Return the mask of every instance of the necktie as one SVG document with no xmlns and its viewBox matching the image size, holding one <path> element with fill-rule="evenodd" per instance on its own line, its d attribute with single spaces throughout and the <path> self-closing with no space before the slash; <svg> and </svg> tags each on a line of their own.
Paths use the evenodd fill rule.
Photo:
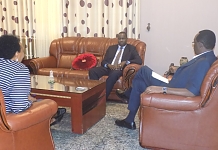
<svg viewBox="0 0 218 150">
<path fill-rule="evenodd" d="M 120 47 L 119 51 L 115 59 L 114 64 L 116 67 L 118 64 L 118 62 L 120 58 L 122 51 L 122 47 Z"/>
</svg>

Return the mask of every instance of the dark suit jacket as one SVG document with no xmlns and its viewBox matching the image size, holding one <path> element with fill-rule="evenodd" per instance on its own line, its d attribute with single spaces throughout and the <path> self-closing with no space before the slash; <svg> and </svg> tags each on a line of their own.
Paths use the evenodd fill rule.
<svg viewBox="0 0 218 150">
<path fill-rule="evenodd" d="M 127 44 L 124 50 L 122 57 L 121 62 L 124 61 L 130 61 L 128 62 L 133 63 L 141 65 L 142 63 L 142 61 L 135 47 L 131 45 Z M 103 60 L 101 64 L 101 66 L 105 67 L 105 64 L 111 64 L 115 56 L 116 52 L 118 48 L 118 45 L 113 45 L 111 46 L 107 49 L 107 50 Z"/>
<path fill-rule="evenodd" d="M 178 68 L 172 79 L 169 83 L 168 87 L 177 88 L 185 88 L 187 89 L 195 95 L 200 95 L 200 91 L 201 85 L 206 74 L 213 63 L 217 58 L 214 53 L 213 51 L 210 51 L 195 58 Z"/>
</svg>

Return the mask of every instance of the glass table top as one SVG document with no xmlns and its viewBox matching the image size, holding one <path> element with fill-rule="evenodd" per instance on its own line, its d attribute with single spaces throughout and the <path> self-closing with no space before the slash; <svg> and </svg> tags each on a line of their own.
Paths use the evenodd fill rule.
<svg viewBox="0 0 218 150">
<path fill-rule="evenodd" d="M 48 90 L 61 91 L 69 92 L 82 93 L 102 83 L 104 81 L 94 80 L 85 79 L 77 78 L 72 78 L 54 77 L 53 80 L 54 78 L 54 83 L 51 83 L 52 78 L 49 77 L 50 76 L 35 75 L 31 75 L 31 88 L 36 89 Z"/>
</svg>

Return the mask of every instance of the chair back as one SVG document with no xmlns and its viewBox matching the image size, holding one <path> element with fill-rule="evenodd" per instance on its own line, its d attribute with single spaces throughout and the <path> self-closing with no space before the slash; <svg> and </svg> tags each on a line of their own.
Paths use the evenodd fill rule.
<svg viewBox="0 0 218 150">
<path fill-rule="evenodd" d="M 212 65 L 210 69 L 208 71 L 202 83 L 200 91 L 202 99 L 201 106 L 204 106 L 209 99 L 212 92 L 217 83 L 218 79 L 218 60 L 216 60 Z"/>
<path fill-rule="evenodd" d="M 14 149 L 13 147 L 14 143 L 13 137 L 10 126 L 8 124 L 6 118 L 6 111 L 5 107 L 4 96 L 1 89 L 0 90 L 0 140 L 1 138 L 0 144 L 0 148 L 1 150 Z M 10 143 L 12 144 L 9 144 Z"/>
<path fill-rule="evenodd" d="M 10 129 L 10 127 L 7 122 L 6 119 L 6 112 L 4 98 L 1 88 L 0 90 L 0 129 L 4 131 L 6 131 Z"/>
<path fill-rule="evenodd" d="M 42 101 L 35 103 L 29 108 L 23 112 L 17 114 L 13 113 L 6 113 L 4 98 L 4 96 L 0 88 L 0 145 L 0 150 L 22 150 L 26 149 L 37 150 L 39 149 L 54 150 L 54 143 L 51 135 L 50 126 L 50 120 L 53 115 L 57 112 L 57 103 L 52 100 L 48 99 L 45 99 Z"/>
</svg>

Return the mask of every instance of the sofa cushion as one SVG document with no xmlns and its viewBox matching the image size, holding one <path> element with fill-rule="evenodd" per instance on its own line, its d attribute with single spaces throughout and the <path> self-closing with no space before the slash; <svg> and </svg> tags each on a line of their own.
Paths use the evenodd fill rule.
<svg viewBox="0 0 218 150">
<path fill-rule="evenodd" d="M 51 69 L 53 72 L 53 76 L 56 77 L 62 77 L 66 71 L 70 70 L 71 69 L 61 68 L 41 68 L 43 69 L 39 69 L 37 74 L 40 75 L 42 75 L 49 76 Z"/>
<path fill-rule="evenodd" d="M 57 68 L 62 68 L 71 69 L 72 65 L 71 67 L 71 63 L 78 55 L 77 54 L 73 55 L 75 54 L 70 55 L 68 54 L 62 54 L 60 57 L 59 62 L 57 66 Z"/>
<path fill-rule="evenodd" d="M 93 54 L 89 53 L 84 53 L 79 55 L 73 60 L 72 65 L 72 69 L 77 70 L 88 70 L 96 66 L 97 64 L 97 60 L 95 56 Z"/>
</svg>

